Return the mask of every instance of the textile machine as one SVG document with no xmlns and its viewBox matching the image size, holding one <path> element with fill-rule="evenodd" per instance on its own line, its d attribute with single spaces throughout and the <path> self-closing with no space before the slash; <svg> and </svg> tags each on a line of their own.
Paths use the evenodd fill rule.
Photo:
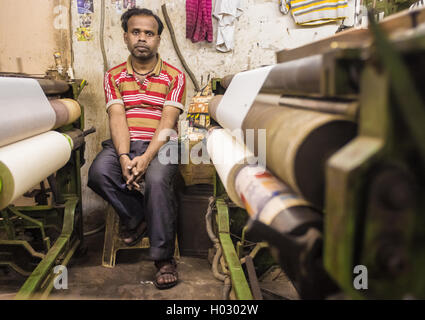
<svg viewBox="0 0 425 320">
<path fill-rule="evenodd" d="M 250 299 L 255 286 L 247 280 L 241 266 L 252 252 L 243 242 L 232 243 L 228 233 L 229 211 L 236 207 L 245 209 L 247 223 L 243 230 L 243 239 L 255 239 L 264 246 L 269 246 L 274 257 L 294 285 L 302 299 L 327 299 L 339 294 L 353 299 L 404 299 L 425 297 L 425 277 L 421 274 L 425 267 L 425 98 L 423 71 L 425 66 L 425 9 L 402 12 L 376 23 L 372 14 L 369 15 L 369 28 L 348 30 L 302 47 L 277 53 L 277 64 L 223 77 L 214 97 L 209 101 L 209 112 L 216 125 L 210 126 L 207 142 L 208 151 L 220 179 L 217 184 L 215 207 L 221 244 L 230 272 L 236 298 Z M 357 280 L 359 267 L 366 271 L 362 283 Z"/>
<path fill-rule="evenodd" d="M 53 288 L 56 275 L 54 268 L 59 265 L 65 266 L 76 252 L 83 252 L 83 224 L 81 200 L 81 186 L 80 169 L 84 162 L 84 137 L 88 134 L 94 132 L 94 128 L 84 131 L 84 110 L 76 100 L 86 84 L 86 80 L 75 80 L 69 81 L 6 75 L 0 78 L 0 242 L 0 268 L 10 268 L 26 278 L 15 299 L 45 299 Z"/>
</svg>

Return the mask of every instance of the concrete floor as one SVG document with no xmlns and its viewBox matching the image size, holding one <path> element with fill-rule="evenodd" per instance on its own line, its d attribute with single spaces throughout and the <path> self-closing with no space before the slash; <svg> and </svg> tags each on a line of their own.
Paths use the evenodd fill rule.
<svg viewBox="0 0 425 320">
<path fill-rule="evenodd" d="M 123 250 L 118 252 L 116 266 L 112 268 L 106 268 L 101 266 L 104 233 L 102 232 L 85 238 L 87 253 L 81 257 L 74 257 L 68 267 L 68 289 L 62 290 L 53 289 L 48 299 L 57 300 L 71 300 L 76 299 L 91 300 L 98 299 L 107 300 L 111 299 L 120 300 L 220 300 L 223 286 L 222 282 L 214 278 L 210 265 L 207 259 L 183 256 L 179 259 L 178 268 L 180 280 L 179 285 L 167 290 L 157 290 L 152 281 L 156 271 L 153 262 L 147 259 L 146 250 Z M 260 284 L 263 289 L 263 298 L 274 299 L 282 299 L 281 295 L 287 299 L 298 299 L 296 291 L 280 269 L 276 268 L 273 272 L 262 278 Z M 0 299 L 12 299 L 26 279 L 12 271 L 0 270 Z"/>
<path fill-rule="evenodd" d="M 53 290 L 49 299 L 120 299 L 131 300 L 135 299 L 150 300 L 164 300 L 173 299 L 192 300 L 201 299 L 205 300 L 220 299 L 223 283 L 214 278 L 207 260 L 193 257 L 180 257 L 178 268 L 180 281 L 178 285 L 168 290 L 157 290 L 152 281 L 156 272 L 153 261 L 147 260 L 146 250 L 123 250 L 118 252 L 115 268 L 106 268 L 101 266 L 103 243 L 103 232 L 100 233 L 86 238 L 86 244 L 89 250 L 85 256 L 73 260 L 69 268 L 68 278 L 69 288 L 65 290 Z"/>
</svg>

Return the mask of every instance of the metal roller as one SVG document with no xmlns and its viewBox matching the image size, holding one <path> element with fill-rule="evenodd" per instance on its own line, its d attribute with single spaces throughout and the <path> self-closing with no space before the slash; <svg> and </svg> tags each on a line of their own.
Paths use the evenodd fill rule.
<svg viewBox="0 0 425 320">
<path fill-rule="evenodd" d="M 276 64 L 270 72 L 260 92 L 285 92 L 308 93 L 310 94 L 315 93 L 319 94 L 321 91 L 321 82 L 323 59 L 323 55 L 317 55 L 308 57 L 289 62 L 278 64 Z"/>
<path fill-rule="evenodd" d="M 255 149 L 253 154 L 257 155 L 258 143 L 258 129 L 266 129 L 266 166 L 278 177 L 288 184 L 295 191 L 302 195 L 309 201 L 320 208 L 323 206 L 325 165 L 328 158 L 356 135 L 356 125 L 340 116 L 265 104 L 255 102 L 248 113 L 242 125 L 242 130 L 254 129 L 254 142 Z"/>
<path fill-rule="evenodd" d="M 278 179 L 266 169 L 257 165 L 246 165 L 240 169 L 234 179 L 234 189 L 241 200 L 251 219 L 259 222 L 272 228 L 279 233 L 284 234 L 301 234 L 307 231 L 308 227 L 313 227 L 319 230 L 322 228 L 322 215 L 308 202 L 300 196 L 295 193 L 288 185 Z M 267 238 L 275 243 L 278 243 L 277 239 Z"/>
<path fill-rule="evenodd" d="M 325 272 L 322 261 L 323 257 L 323 242 L 322 229 L 323 221 L 322 214 L 288 188 L 286 192 L 271 199 L 257 216 L 250 219 L 248 223 L 248 235 L 261 238 L 268 242 L 271 249 L 271 253 L 280 264 L 296 288 L 302 299 L 322 299 L 328 295 L 334 293 L 338 288 Z"/>
<path fill-rule="evenodd" d="M 55 99 L 53 100 L 49 100 L 50 104 L 55 111 L 56 117 L 54 128 L 55 129 L 68 124 L 72 123 L 78 119 L 81 115 L 81 108 L 79 104 L 76 100 L 70 99 Z"/>
<path fill-rule="evenodd" d="M 217 113 L 216 113 L 220 102 L 222 99 L 223 95 L 216 95 L 209 101 L 208 106 L 208 111 L 210 115 L 213 119 L 217 121 Z"/>
<path fill-rule="evenodd" d="M 66 81 L 62 80 L 39 79 L 36 79 L 40 85 L 43 91 L 46 95 L 58 95 L 62 94 L 66 92 L 70 89 L 70 86 Z"/>
<path fill-rule="evenodd" d="M 97 130 L 93 127 L 90 128 L 90 129 L 83 131 L 79 129 L 75 128 L 74 128 L 63 133 L 63 135 L 67 138 L 71 145 L 72 149 L 72 150 L 76 150 L 85 144 L 85 136 L 95 132 Z"/>
<path fill-rule="evenodd" d="M 323 208 L 324 190 L 324 169 L 327 158 L 353 138 L 356 134 L 356 124 L 343 116 L 298 109 L 266 103 L 276 98 L 270 95 L 259 95 L 250 109 L 242 123 L 242 128 L 245 133 L 247 129 L 254 129 L 254 155 L 258 157 L 258 129 L 266 129 L 266 165 L 276 176 L 284 181 L 295 191 L 320 208 Z M 220 106 L 221 96 L 217 96 L 210 102 L 209 111 L 212 117 L 216 120 L 217 110 Z"/>
<path fill-rule="evenodd" d="M 359 106 L 358 101 L 347 100 L 347 101 L 330 100 L 316 99 L 292 96 L 286 96 L 277 94 L 259 93 L 255 99 L 256 103 L 262 103 L 282 106 L 300 109 L 320 112 L 341 115 L 353 121 L 357 119 Z M 217 120 L 217 109 L 224 95 L 216 95 L 209 101 L 209 113 L 213 119 Z"/>
<path fill-rule="evenodd" d="M 234 77 L 233 73 L 232 75 L 228 75 L 222 78 L 220 82 L 220 85 L 224 88 L 228 88 L 231 82 Z"/>
<path fill-rule="evenodd" d="M 0 109 L 2 116 L 0 119 L 0 146 L 7 145 L 71 123 L 77 120 L 81 115 L 81 108 L 77 101 L 72 99 L 62 99 L 48 100 L 38 81 L 28 78 L 0 78 Z M 53 80 L 44 80 L 55 82 Z"/>
<path fill-rule="evenodd" d="M 286 96 L 280 96 L 279 99 L 278 104 L 282 106 L 286 106 L 294 108 L 334 114 L 337 114 L 345 116 L 351 120 L 356 120 L 358 113 L 359 107 L 359 103 L 356 101 L 349 101 L 327 100 L 307 98 Z"/>
<path fill-rule="evenodd" d="M 277 64 L 272 68 L 261 88 L 261 92 L 266 93 L 295 93 L 302 94 L 306 93 L 311 94 L 321 94 L 321 88 L 323 57 L 322 55 L 316 55 L 314 56 L 308 57 L 288 62 Z M 225 88 L 228 88 L 235 75 L 227 75 L 222 79 L 220 84 Z"/>
<path fill-rule="evenodd" d="M 323 221 L 322 214 L 311 206 L 307 201 L 293 192 L 289 186 L 279 180 L 264 168 L 258 165 L 246 165 L 238 170 L 236 174 L 227 176 L 227 190 L 232 189 L 236 192 L 235 196 L 242 202 L 250 217 L 248 225 L 248 233 L 255 237 L 259 237 L 269 243 L 276 261 L 280 261 L 286 273 L 293 283 L 302 298 L 309 299 L 322 298 L 335 291 L 336 287 L 324 270 L 322 261 L 323 251 L 323 244 L 322 229 Z"/>
</svg>

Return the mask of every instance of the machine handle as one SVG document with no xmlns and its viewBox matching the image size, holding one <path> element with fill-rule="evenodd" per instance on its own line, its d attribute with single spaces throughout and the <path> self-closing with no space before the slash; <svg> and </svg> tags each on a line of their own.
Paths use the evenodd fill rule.
<svg viewBox="0 0 425 320">
<path fill-rule="evenodd" d="M 83 131 L 83 135 L 84 137 L 88 135 L 96 132 L 95 126 L 94 128 L 93 125 L 90 129 Z"/>
</svg>

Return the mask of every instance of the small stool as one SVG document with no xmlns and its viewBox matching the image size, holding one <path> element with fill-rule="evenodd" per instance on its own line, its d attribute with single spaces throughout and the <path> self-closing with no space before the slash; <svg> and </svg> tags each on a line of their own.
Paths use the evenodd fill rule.
<svg viewBox="0 0 425 320">
<path fill-rule="evenodd" d="M 144 236 L 139 242 L 132 246 L 127 246 L 119 236 L 120 220 L 114 209 L 109 204 L 107 211 L 105 226 L 105 233 L 103 253 L 102 262 L 102 266 L 112 268 L 115 266 L 116 260 L 116 254 L 118 250 L 131 249 L 146 249 L 150 247 L 149 238 Z M 177 234 L 176 236 L 174 258 L 178 261 L 180 257 L 180 254 L 178 245 Z"/>
</svg>

